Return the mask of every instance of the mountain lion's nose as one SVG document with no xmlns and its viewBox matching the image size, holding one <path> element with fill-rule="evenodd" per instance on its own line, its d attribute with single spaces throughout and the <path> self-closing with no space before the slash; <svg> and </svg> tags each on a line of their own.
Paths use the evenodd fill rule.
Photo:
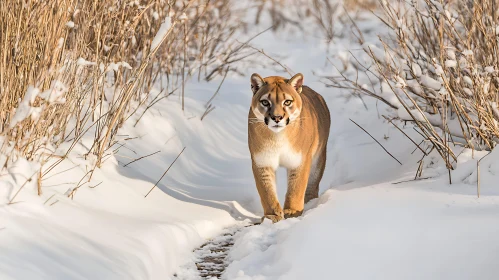
<svg viewBox="0 0 499 280">
<path fill-rule="evenodd" d="M 277 115 L 273 115 L 275 116 L 271 116 L 271 118 L 274 122 L 279 123 L 283 118 L 283 116 Z"/>
</svg>

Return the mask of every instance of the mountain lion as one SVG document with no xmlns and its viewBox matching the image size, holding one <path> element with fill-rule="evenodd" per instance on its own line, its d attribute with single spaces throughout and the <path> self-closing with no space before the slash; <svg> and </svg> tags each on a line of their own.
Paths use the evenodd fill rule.
<svg viewBox="0 0 499 280">
<path fill-rule="evenodd" d="M 251 155 L 253 172 L 264 212 L 264 217 L 276 222 L 284 218 L 301 216 L 305 204 L 310 200 L 318 197 L 319 184 L 324 172 L 326 161 L 326 149 L 330 127 L 330 114 L 323 97 L 308 87 L 303 85 L 303 74 L 297 74 L 290 79 L 274 76 L 263 78 L 256 73 L 251 76 L 251 88 L 253 92 L 253 97 L 248 119 L 248 142 Z M 276 195 L 275 172 L 279 166 L 287 168 L 288 186 L 283 210 Z"/>
</svg>

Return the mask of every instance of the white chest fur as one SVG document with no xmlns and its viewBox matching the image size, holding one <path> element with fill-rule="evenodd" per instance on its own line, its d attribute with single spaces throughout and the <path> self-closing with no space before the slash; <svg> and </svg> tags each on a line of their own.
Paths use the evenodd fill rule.
<svg viewBox="0 0 499 280">
<path fill-rule="evenodd" d="M 279 166 L 291 169 L 297 168 L 301 164 L 302 160 L 302 153 L 294 151 L 287 140 L 288 139 L 284 139 L 272 145 L 269 145 L 265 147 L 259 152 L 255 154 L 253 158 L 257 166 L 262 167 L 272 167 L 275 171 Z"/>
</svg>

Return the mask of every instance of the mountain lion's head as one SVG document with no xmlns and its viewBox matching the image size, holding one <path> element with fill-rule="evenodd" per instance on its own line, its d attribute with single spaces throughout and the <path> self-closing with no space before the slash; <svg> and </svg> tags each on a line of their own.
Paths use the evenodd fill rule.
<svg viewBox="0 0 499 280">
<path fill-rule="evenodd" d="M 303 83 L 303 76 L 300 72 L 288 80 L 282 77 L 274 76 L 263 78 L 256 73 L 251 76 L 251 87 L 253 95 L 251 108 L 258 121 L 263 121 L 269 129 L 276 133 L 281 131 L 288 125 L 299 117 L 302 107 L 302 99 L 300 95 Z"/>
</svg>

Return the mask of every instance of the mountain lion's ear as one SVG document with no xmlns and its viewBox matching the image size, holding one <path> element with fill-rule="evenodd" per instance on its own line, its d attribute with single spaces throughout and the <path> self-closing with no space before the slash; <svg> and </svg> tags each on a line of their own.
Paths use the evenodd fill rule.
<svg viewBox="0 0 499 280">
<path fill-rule="evenodd" d="M 261 76 L 259 74 L 255 73 L 251 75 L 251 89 L 254 95 L 265 83 L 265 82 Z"/>
<path fill-rule="evenodd" d="M 287 81 L 288 84 L 294 87 L 297 92 L 297 93 L 301 93 L 303 84 L 304 77 L 303 76 L 301 73 L 299 73 L 295 75 Z"/>
</svg>

